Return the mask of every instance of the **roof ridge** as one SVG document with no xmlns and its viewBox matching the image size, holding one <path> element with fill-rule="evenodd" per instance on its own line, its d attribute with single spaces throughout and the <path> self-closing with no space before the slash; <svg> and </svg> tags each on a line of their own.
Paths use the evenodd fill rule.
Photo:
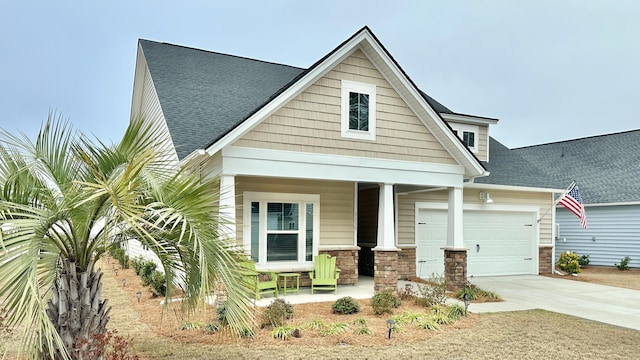
<svg viewBox="0 0 640 360">
<path fill-rule="evenodd" d="M 191 50 L 213 54 L 232 57 L 235 58 L 254 61 L 267 64 L 283 66 L 301 70 L 306 70 L 306 68 L 280 63 L 253 58 L 245 56 L 238 55 L 225 53 L 209 50 L 203 49 L 182 45 L 145 39 L 140 38 L 139 41 L 144 41 L 159 44 L 167 45 L 181 48 Z"/>
<path fill-rule="evenodd" d="M 612 133 L 595 135 L 578 138 L 571 139 L 538 144 L 512 148 L 512 150 L 519 150 L 524 149 L 544 146 L 549 145 L 566 143 L 578 141 L 611 136 L 618 135 L 635 132 L 640 132 L 640 129 L 636 129 L 632 130 L 629 130 L 616 132 Z"/>
</svg>

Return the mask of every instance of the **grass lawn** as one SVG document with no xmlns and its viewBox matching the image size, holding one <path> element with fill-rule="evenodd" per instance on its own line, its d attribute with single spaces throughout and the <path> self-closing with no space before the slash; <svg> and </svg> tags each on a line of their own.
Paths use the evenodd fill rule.
<svg viewBox="0 0 640 360">
<path fill-rule="evenodd" d="M 186 321 L 198 320 L 203 326 L 213 317 L 211 308 L 201 314 L 181 315 L 176 309 L 166 308 L 164 316 L 158 299 L 150 298 L 145 290 L 141 303 L 137 302 L 134 293 L 139 287 L 131 270 L 119 272 L 116 278 L 111 271 L 106 271 L 104 278 L 104 296 L 109 299 L 112 306 L 110 327 L 133 338 L 133 352 L 143 359 L 304 359 L 311 358 L 352 359 L 417 358 L 476 359 L 531 359 L 560 358 L 583 359 L 621 359 L 635 356 L 640 339 L 640 332 L 573 317 L 540 310 L 483 314 L 474 314 L 438 331 L 423 330 L 408 326 L 402 332 L 393 334 L 388 340 L 384 321 L 390 316 L 375 317 L 367 301 L 361 302 L 361 312 L 355 315 L 331 315 L 331 303 L 295 305 L 294 324 L 319 317 L 328 322 L 343 322 L 351 324 L 355 318 L 365 317 L 373 331 L 371 336 L 353 334 L 353 329 L 339 335 L 322 337 L 309 330 L 302 330 L 302 337 L 284 341 L 272 339 L 269 335 L 270 330 L 260 330 L 255 339 L 237 339 L 216 334 L 206 335 L 202 330 L 184 331 L 178 329 Z M 621 272 L 616 270 L 589 268 L 577 277 L 564 277 L 571 280 L 600 282 L 613 286 L 616 280 L 640 291 L 640 271 Z M 18 336 L 14 333 L 8 343 L 11 358 L 15 356 L 14 350 Z M 421 310 L 406 301 L 396 314 L 408 309 L 414 311 Z M 121 280 L 123 275 L 127 278 L 126 287 L 122 289 Z M 103 264 L 102 269 L 110 269 L 109 265 Z"/>
</svg>

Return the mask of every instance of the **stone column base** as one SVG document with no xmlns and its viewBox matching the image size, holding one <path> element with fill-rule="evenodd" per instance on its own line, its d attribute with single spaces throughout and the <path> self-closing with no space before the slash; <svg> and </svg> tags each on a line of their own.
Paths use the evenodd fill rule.
<svg viewBox="0 0 640 360">
<path fill-rule="evenodd" d="M 416 247 L 403 247 L 402 250 L 398 254 L 398 279 L 410 279 L 416 276 Z"/>
<path fill-rule="evenodd" d="M 549 274 L 553 272 L 554 264 L 552 264 L 552 258 L 553 246 L 539 246 L 539 274 Z"/>
<path fill-rule="evenodd" d="M 355 248 L 353 249 L 329 250 L 320 250 L 319 253 L 321 254 L 325 253 L 336 257 L 336 267 L 341 270 L 338 280 L 338 285 L 355 284 L 358 282 L 358 268 L 359 248 Z"/>
<path fill-rule="evenodd" d="M 445 259 L 445 276 L 446 290 L 454 292 L 465 286 L 467 278 L 467 253 L 466 249 L 459 250 L 449 249 L 444 249 Z"/>
<path fill-rule="evenodd" d="M 384 290 L 389 289 L 397 290 L 398 282 L 398 250 L 379 250 L 373 249 L 374 255 L 374 292 L 378 293 Z"/>
</svg>

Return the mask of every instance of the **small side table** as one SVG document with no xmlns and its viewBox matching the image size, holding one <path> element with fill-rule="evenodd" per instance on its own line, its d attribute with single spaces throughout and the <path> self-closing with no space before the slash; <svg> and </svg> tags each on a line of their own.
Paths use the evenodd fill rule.
<svg viewBox="0 0 640 360">
<path fill-rule="evenodd" d="M 299 294 L 299 287 L 300 273 L 278 273 L 278 278 L 279 282 L 278 286 L 286 297 L 287 292 L 294 292 Z M 279 280 L 282 279 L 282 281 Z"/>
</svg>

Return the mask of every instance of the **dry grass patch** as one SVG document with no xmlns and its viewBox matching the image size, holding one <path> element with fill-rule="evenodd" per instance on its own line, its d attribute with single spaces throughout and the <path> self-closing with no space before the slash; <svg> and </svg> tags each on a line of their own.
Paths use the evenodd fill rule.
<svg viewBox="0 0 640 360">
<path fill-rule="evenodd" d="M 544 276 L 559 278 L 576 281 L 580 281 L 594 283 L 611 286 L 631 289 L 640 290 L 640 269 L 632 269 L 621 271 L 614 267 L 607 267 L 587 266 L 582 268 L 582 272 L 574 276 L 572 275 L 565 275 L 549 274 Z"/>
</svg>

